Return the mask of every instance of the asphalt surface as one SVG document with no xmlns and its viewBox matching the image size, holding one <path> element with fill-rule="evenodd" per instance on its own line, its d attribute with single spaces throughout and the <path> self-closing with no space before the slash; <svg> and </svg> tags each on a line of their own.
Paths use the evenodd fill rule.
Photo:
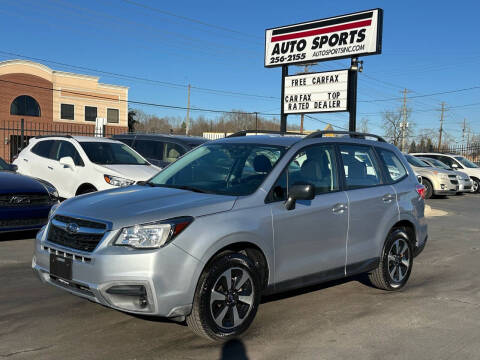
<svg viewBox="0 0 480 360">
<path fill-rule="evenodd" d="M 139 318 L 103 307 L 40 283 L 30 268 L 34 234 L 1 235 L 0 248 L 0 359 L 221 359 L 422 359 L 480 359 L 480 225 L 479 218 L 480 196 L 470 194 L 446 199 L 434 199 L 428 201 L 432 208 L 447 211 L 448 215 L 428 218 L 430 239 L 424 252 L 415 260 L 412 275 L 408 284 L 401 292 L 391 293 L 378 290 L 363 284 L 361 277 L 334 282 L 299 291 L 265 299 L 251 328 L 241 340 L 224 345 L 210 342 L 196 336 L 184 325 L 162 320 Z"/>
</svg>

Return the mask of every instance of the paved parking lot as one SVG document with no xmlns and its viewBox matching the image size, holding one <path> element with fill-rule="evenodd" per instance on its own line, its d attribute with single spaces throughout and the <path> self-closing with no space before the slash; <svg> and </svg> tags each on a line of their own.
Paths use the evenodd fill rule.
<svg viewBox="0 0 480 360">
<path fill-rule="evenodd" d="M 361 278 L 350 279 L 265 299 L 251 328 L 241 342 L 234 342 L 224 346 L 210 343 L 194 335 L 184 325 L 162 320 L 139 318 L 100 306 L 53 288 L 42 285 L 29 268 L 33 246 L 32 234 L 14 234 L 0 241 L 0 358 L 17 359 L 134 359 L 164 358 L 173 359 L 242 359 L 267 359 L 300 358 L 325 359 L 478 359 L 480 352 L 480 228 L 479 215 L 480 195 L 468 195 L 428 200 L 432 208 L 446 211 L 449 215 L 429 218 L 430 240 L 425 250 L 415 261 L 412 276 L 406 288 L 401 293 L 387 293 L 364 285 Z"/>
</svg>

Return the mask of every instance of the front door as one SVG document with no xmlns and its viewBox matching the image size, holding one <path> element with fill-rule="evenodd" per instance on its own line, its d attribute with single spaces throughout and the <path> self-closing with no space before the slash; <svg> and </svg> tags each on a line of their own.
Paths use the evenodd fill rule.
<svg viewBox="0 0 480 360">
<path fill-rule="evenodd" d="M 339 187 L 337 165 L 334 145 L 322 145 L 308 146 L 300 150 L 294 157 L 277 181 L 269 195 L 270 206 L 272 211 L 274 235 L 276 284 L 284 284 L 288 287 L 302 286 L 331 278 L 343 276 L 345 263 L 346 249 L 346 240 L 348 220 L 348 207 L 346 194 Z M 294 210 L 286 210 L 284 203 L 288 195 L 288 189 L 296 183 L 307 183 L 315 185 L 316 195 L 313 200 L 297 201 Z"/>
</svg>

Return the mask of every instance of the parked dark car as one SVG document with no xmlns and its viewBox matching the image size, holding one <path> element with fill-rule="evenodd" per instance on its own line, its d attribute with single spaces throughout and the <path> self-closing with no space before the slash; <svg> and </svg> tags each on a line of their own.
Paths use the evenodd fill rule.
<svg viewBox="0 0 480 360">
<path fill-rule="evenodd" d="M 208 141 L 207 139 L 201 137 L 197 137 L 178 135 L 156 134 L 123 134 L 119 135 L 114 135 L 113 139 L 118 140 L 130 146 L 143 156 L 150 162 L 153 164 L 163 168 L 190 150 Z"/>
<path fill-rule="evenodd" d="M 32 230 L 39 229 L 47 223 L 49 211 L 54 204 L 58 202 L 58 194 L 55 188 L 49 183 L 18 174 L 14 172 L 15 167 L 0 159 L 0 233 L 13 231 Z"/>
</svg>

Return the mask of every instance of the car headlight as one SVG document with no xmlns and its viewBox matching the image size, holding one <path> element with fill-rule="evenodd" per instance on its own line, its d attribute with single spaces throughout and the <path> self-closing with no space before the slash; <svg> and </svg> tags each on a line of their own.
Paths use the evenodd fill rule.
<svg viewBox="0 0 480 360">
<path fill-rule="evenodd" d="M 132 185 L 135 181 L 124 178 L 119 177 L 115 176 L 108 175 L 104 175 L 104 178 L 107 183 L 113 186 L 117 186 L 122 187 Z"/>
<path fill-rule="evenodd" d="M 55 212 L 59 206 L 61 204 L 57 203 L 53 205 L 52 204 L 52 208 L 51 206 L 48 216 L 48 219 L 51 219 L 55 213 Z"/>
<path fill-rule="evenodd" d="M 123 228 L 114 243 L 115 245 L 122 246 L 127 246 L 138 249 L 153 249 L 162 247 L 169 243 L 185 229 L 193 221 L 193 217 L 181 217 L 165 221 L 134 226 Z"/>
<path fill-rule="evenodd" d="M 439 175 L 441 179 L 446 180 L 448 180 L 449 179 L 448 174 L 442 173 L 439 174 Z"/>
</svg>

